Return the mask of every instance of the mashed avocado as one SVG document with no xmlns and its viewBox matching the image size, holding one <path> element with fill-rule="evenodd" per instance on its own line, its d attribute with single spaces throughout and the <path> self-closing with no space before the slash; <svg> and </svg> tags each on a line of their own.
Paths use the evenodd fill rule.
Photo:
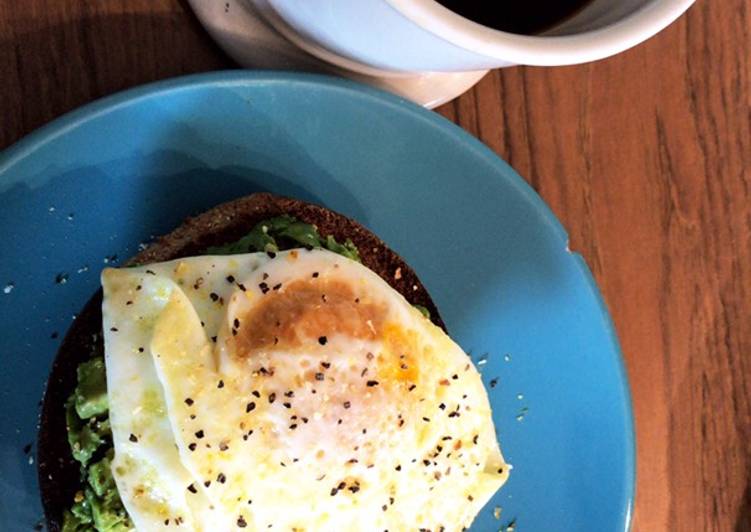
<svg viewBox="0 0 751 532">
<path fill-rule="evenodd" d="M 81 489 L 75 494 L 73 506 L 64 513 L 63 532 L 124 532 L 133 528 L 121 501 L 111 474 L 110 465 L 113 454 L 106 389 L 106 377 L 104 361 L 101 357 L 95 357 L 79 365 L 77 369 L 77 385 L 73 393 L 66 402 L 66 423 L 68 440 L 73 457 L 81 464 Z"/>
<path fill-rule="evenodd" d="M 248 234 L 236 242 L 226 245 L 208 248 L 205 254 L 215 254 L 219 255 L 255 252 L 276 252 L 301 246 L 311 248 L 323 248 L 341 255 L 355 261 L 360 262 L 359 251 L 350 239 L 346 239 L 343 244 L 338 243 L 335 238 L 330 235 L 324 238 L 319 234 L 317 228 L 313 225 L 301 222 L 288 215 L 282 215 L 257 223 Z"/>
<path fill-rule="evenodd" d="M 105 365 L 102 357 L 95 357 L 80 364 L 77 369 L 77 386 L 65 404 L 68 439 L 73 457 L 81 464 L 81 484 L 70 509 L 64 512 L 63 532 L 123 532 L 134 529 L 119 496 L 110 468 L 114 452 L 112 444 L 108 410 Z M 279 251 L 301 247 L 326 249 L 353 260 L 360 262 L 358 249 L 349 238 L 340 244 L 333 236 L 322 237 L 315 226 L 301 222 L 286 214 L 260 222 L 245 236 L 233 243 L 207 249 L 205 253 L 221 255 L 260 252 L 274 253 Z M 420 307 L 421 312 L 426 313 L 427 309 Z"/>
</svg>

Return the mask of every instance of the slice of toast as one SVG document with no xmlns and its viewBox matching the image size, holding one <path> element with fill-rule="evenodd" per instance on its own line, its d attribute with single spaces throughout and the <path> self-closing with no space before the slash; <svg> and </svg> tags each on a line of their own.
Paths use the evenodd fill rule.
<svg viewBox="0 0 751 532">
<path fill-rule="evenodd" d="M 280 197 L 267 193 L 258 193 L 222 204 L 186 221 L 170 233 L 160 238 L 125 264 L 144 264 L 203 254 L 207 248 L 233 242 L 245 235 L 258 222 L 282 214 L 288 214 L 304 222 L 315 225 L 322 236 L 332 235 L 341 243 L 349 237 L 358 248 L 362 262 L 386 281 L 411 303 L 428 308 L 433 323 L 446 329 L 432 300 L 412 269 L 378 237 L 357 222 L 326 208 L 298 200 Z M 38 470 L 41 496 L 49 531 L 61 531 L 63 511 L 71 506 L 75 492 L 79 485 L 79 465 L 72 457 L 67 441 L 64 404 L 76 385 L 76 370 L 79 363 L 89 358 L 92 353 L 103 353 L 101 329 L 101 310 L 102 294 L 99 290 L 87 303 L 65 336 L 52 367 L 43 401 L 37 445 Z"/>
</svg>

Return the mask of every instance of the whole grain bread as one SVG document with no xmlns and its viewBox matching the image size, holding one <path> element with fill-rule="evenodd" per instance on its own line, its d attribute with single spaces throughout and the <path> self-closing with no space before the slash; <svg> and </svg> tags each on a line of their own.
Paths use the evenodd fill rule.
<svg viewBox="0 0 751 532">
<path fill-rule="evenodd" d="M 421 305 L 430 311 L 431 319 L 435 324 L 446 329 L 432 300 L 412 269 L 378 237 L 356 221 L 323 207 L 298 200 L 276 196 L 268 193 L 257 193 L 219 205 L 195 217 L 189 219 L 170 233 L 159 238 L 125 264 L 145 264 L 198 255 L 208 248 L 236 241 L 243 236 L 258 222 L 282 214 L 288 214 L 317 227 L 321 235 L 331 235 L 341 242 L 348 238 L 357 246 L 363 263 L 386 281 L 412 304 Z M 62 513 L 70 506 L 79 482 L 79 467 L 71 455 L 66 436 L 64 404 L 76 385 L 76 367 L 94 353 L 103 353 L 101 326 L 101 310 L 102 294 L 99 290 L 87 303 L 65 336 L 52 367 L 42 406 L 37 446 L 38 471 L 41 496 L 48 528 L 52 532 L 62 530 Z"/>
</svg>

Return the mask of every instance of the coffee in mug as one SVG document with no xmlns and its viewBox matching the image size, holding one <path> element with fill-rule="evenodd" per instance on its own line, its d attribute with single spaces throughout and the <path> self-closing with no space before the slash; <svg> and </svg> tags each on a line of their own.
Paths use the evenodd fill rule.
<svg viewBox="0 0 751 532">
<path fill-rule="evenodd" d="M 463 17 L 487 27 L 511 33 L 526 35 L 535 35 L 550 29 L 576 14 L 593 0 L 503 0 L 495 2 L 484 0 L 437 0 L 440 4 Z"/>
</svg>

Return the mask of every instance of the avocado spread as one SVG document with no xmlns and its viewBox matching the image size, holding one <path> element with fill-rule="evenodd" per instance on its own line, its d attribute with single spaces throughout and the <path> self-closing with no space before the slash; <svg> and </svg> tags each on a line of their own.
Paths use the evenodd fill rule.
<svg viewBox="0 0 751 532">
<path fill-rule="evenodd" d="M 77 386 L 65 404 L 68 441 L 73 456 L 80 464 L 80 486 L 74 497 L 72 506 L 64 512 L 63 532 L 123 532 L 134 528 L 120 499 L 110 467 L 114 452 L 109 425 L 105 365 L 102 356 L 96 356 L 78 365 L 77 371 Z M 353 260 L 360 262 L 358 249 L 349 238 L 340 244 L 333 236 L 322 237 L 315 226 L 304 223 L 288 215 L 283 215 L 260 222 L 246 235 L 236 242 L 221 246 L 207 248 L 205 255 L 222 255 L 261 252 L 271 253 L 301 247 L 326 249 Z M 419 310 L 429 318 L 426 308 L 417 306 Z"/>
</svg>

